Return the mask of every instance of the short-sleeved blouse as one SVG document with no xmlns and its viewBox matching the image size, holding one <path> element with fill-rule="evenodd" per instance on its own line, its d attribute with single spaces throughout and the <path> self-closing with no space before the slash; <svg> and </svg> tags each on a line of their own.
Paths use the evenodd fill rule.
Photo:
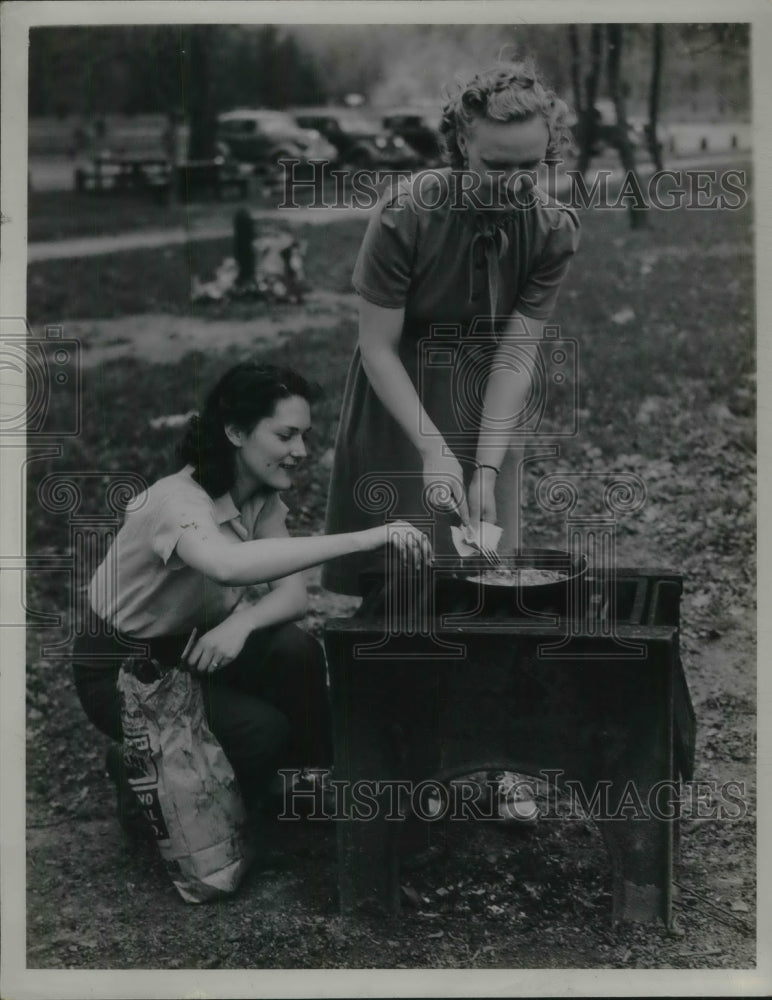
<svg viewBox="0 0 772 1000">
<path fill-rule="evenodd" d="M 458 175 L 447 169 L 415 175 L 384 195 L 371 218 L 354 268 L 353 286 L 364 299 L 379 306 L 406 310 L 398 352 L 425 410 L 442 435 L 464 443 L 453 447 L 458 459 L 474 457 L 482 396 L 478 390 L 496 345 L 493 333 L 515 312 L 540 321 L 549 318 L 580 235 L 577 214 L 533 188 L 533 196 L 504 214 L 471 209 L 457 190 Z M 415 521 L 427 515 L 423 499 L 422 466 L 418 452 L 374 393 L 356 349 L 348 372 L 337 437 L 328 503 L 326 531 L 335 532 L 362 529 L 396 516 Z M 362 556 L 351 556 L 326 564 L 322 577 L 325 587 L 343 593 L 358 594 L 358 575 L 366 564 Z M 459 405 L 458 375 L 461 362 L 472 373 L 476 386 Z M 496 491 L 507 481 L 502 474 Z"/>
<path fill-rule="evenodd" d="M 287 508 L 278 494 L 247 501 L 239 512 L 228 492 L 214 500 L 192 477 L 192 466 L 159 480 L 131 501 L 127 508 L 124 522 L 104 560 L 93 576 L 89 590 L 91 606 L 99 617 L 125 635 L 140 638 L 151 638 L 188 632 L 194 627 L 213 627 L 225 618 L 242 598 L 246 588 L 222 586 L 185 564 L 176 553 L 176 545 L 185 530 L 195 530 L 204 535 L 219 535 L 229 543 L 236 544 L 250 540 L 284 535 Z"/>
</svg>

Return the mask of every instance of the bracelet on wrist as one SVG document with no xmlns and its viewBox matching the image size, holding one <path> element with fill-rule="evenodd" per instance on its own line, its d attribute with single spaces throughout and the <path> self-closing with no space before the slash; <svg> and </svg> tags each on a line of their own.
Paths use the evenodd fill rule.
<svg viewBox="0 0 772 1000">
<path fill-rule="evenodd" d="M 494 471 L 497 475 L 500 474 L 500 469 L 492 465 L 484 463 L 478 463 L 478 469 L 488 469 Z"/>
</svg>

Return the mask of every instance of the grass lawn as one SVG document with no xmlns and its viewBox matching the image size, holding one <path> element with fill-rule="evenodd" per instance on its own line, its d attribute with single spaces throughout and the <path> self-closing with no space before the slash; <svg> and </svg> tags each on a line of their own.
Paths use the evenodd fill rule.
<svg viewBox="0 0 772 1000">
<path fill-rule="evenodd" d="M 207 224 L 229 224 L 235 211 L 243 205 L 252 210 L 276 208 L 284 198 L 280 188 L 268 188 L 259 178 L 251 178 L 248 199 L 226 198 L 220 201 L 214 199 L 195 201 L 188 204 L 177 203 L 159 204 L 148 194 L 141 192 L 112 193 L 108 191 L 101 194 L 54 190 L 30 190 L 28 204 L 28 241 L 35 242 L 83 237 L 97 237 L 138 230 L 184 227 L 199 228 Z M 313 202 L 315 194 L 302 188 L 294 194 L 294 201 L 301 205 Z M 334 199 L 334 186 L 329 197 Z"/>
<path fill-rule="evenodd" d="M 232 255 L 232 239 L 226 238 L 195 241 L 181 245 L 129 251 L 90 257 L 52 260 L 31 265 L 28 273 L 27 316 L 33 327 L 79 318 L 101 318 L 148 312 L 162 312 L 244 318 L 269 313 L 269 307 L 260 303 L 238 303 L 227 305 L 192 306 L 189 299 L 192 275 L 208 281 L 225 257 Z M 364 230 L 365 220 L 337 221 L 331 226 L 301 225 L 293 229 L 301 240 L 307 241 L 306 276 L 312 287 L 333 292 L 352 292 L 350 280 L 354 257 Z M 277 227 L 272 223 L 257 227 L 257 234 Z"/>
<path fill-rule="evenodd" d="M 190 205 L 158 205 L 149 195 L 79 194 L 73 191 L 39 191 L 34 189 L 29 193 L 28 208 L 28 241 L 33 242 L 81 237 L 101 236 L 139 229 L 159 229 L 189 225 L 214 217 L 221 219 L 228 213 L 217 203 L 198 203 Z"/>
</svg>

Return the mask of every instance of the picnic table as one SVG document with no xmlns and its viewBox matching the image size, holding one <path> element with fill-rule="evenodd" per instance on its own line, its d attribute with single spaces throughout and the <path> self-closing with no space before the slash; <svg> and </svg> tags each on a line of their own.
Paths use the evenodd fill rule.
<svg viewBox="0 0 772 1000">
<path fill-rule="evenodd" d="M 81 193 L 117 193 L 140 192 L 149 193 L 162 202 L 168 200 L 174 182 L 174 190 L 180 200 L 186 201 L 202 195 L 220 198 L 227 192 L 242 198 L 248 196 L 251 167 L 220 157 L 212 159 L 186 160 L 173 167 L 167 157 L 157 156 L 102 154 L 78 165 L 74 174 L 74 189 Z"/>
<path fill-rule="evenodd" d="M 170 185 L 170 166 L 167 158 L 152 156 L 117 156 L 101 154 L 78 164 L 74 174 L 74 182 L 75 190 L 81 193 L 88 192 L 98 193 L 109 192 L 121 193 L 138 190 L 161 192 Z"/>
</svg>

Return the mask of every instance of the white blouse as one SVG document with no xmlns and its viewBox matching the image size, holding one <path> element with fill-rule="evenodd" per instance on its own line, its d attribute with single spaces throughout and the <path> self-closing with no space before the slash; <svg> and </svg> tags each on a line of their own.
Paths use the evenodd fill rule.
<svg viewBox="0 0 772 1000">
<path fill-rule="evenodd" d="M 220 585 L 184 563 L 174 551 L 184 530 L 197 530 L 203 535 L 218 532 L 225 540 L 234 544 L 254 539 L 287 536 L 285 517 L 288 509 L 278 493 L 248 501 L 240 513 L 228 492 L 214 500 L 192 477 L 192 465 L 156 482 L 127 505 L 125 521 L 104 560 L 93 576 L 89 590 L 91 606 L 97 615 L 124 634 L 144 638 L 187 633 L 195 626 L 211 628 L 228 616 L 242 598 L 247 588 Z"/>
</svg>

